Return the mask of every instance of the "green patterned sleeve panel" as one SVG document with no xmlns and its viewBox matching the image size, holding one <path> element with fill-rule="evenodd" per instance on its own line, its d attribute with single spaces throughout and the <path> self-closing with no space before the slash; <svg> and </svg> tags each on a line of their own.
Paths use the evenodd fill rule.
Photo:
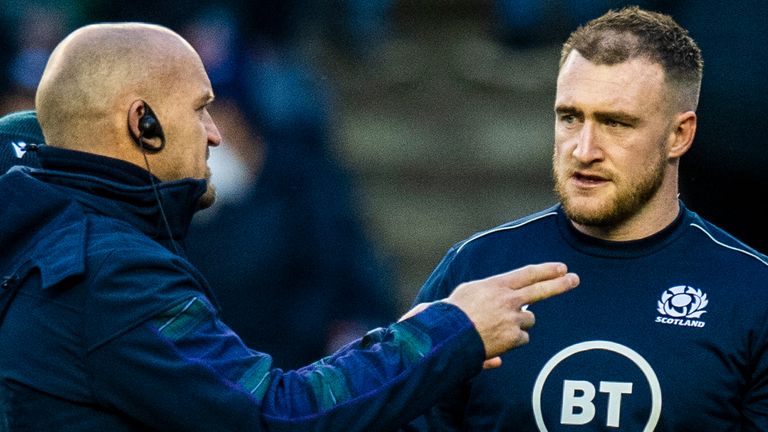
<svg viewBox="0 0 768 432">
<path fill-rule="evenodd" d="M 153 321 L 159 333 L 168 339 L 174 341 L 178 341 L 186 335 L 194 331 L 197 326 L 205 320 L 210 319 L 212 315 L 205 302 L 196 297 L 185 301 L 177 305 L 155 317 Z"/>
<path fill-rule="evenodd" d="M 256 400 L 261 400 L 269 387 L 271 379 L 272 360 L 269 355 L 253 351 L 247 348 L 235 333 L 219 320 L 214 308 L 205 298 L 193 297 L 178 304 L 156 316 L 153 321 L 153 325 L 158 333 L 175 347 L 177 353 L 190 362 L 202 363 L 215 370 L 224 381 L 236 383 Z"/>
<path fill-rule="evenodd" d="M 328 424 L 361 425 L 357 430 L 368 430 L 362 425 L 391 424 L 404 413 L 427 408 L 433 399 L 431 392 L 478 372 L 484 356 L 481 342 L 470 322 L 457 308 L 447 305 L 434 306 L 411 319 L 369 332 L 365 337 L 348 345 L 332 355 L 295 371 L 284 371 L 273 367 L 270 355 L 248 349 L 232 331 L 219 320 L 214 308 L 205 298 L 195 297 L 181 302 L 155 317 L 152 323 L 155 332 L 170 346 L 180 362 L 201 366 L 220 377 L 222 387 L 211 391 L 230 392 L 234 390 L 250 400 L 265 422 L 294 430 Z M 468 350 L 469 354 L 462 354 L 462 350 Z"/>
</svg>

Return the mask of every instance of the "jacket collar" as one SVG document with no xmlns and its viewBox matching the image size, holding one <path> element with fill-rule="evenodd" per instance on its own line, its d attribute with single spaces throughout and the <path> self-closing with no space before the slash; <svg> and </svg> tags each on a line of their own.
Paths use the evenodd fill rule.
<svg viewBox="0 0 768 432">
<path fill-rule="evenodd" d="M 88 208 L 114 218 L 125 221 L 165 246 L 169 247 L 170 237 L 162 216 L 161 208 L 158 204 L 158 196 L 161 203 L 174 241 L 183 242 L 200 198 L 206 190 L 207 184 L 206 180 L 189 178 L 175 181 L 162 182 L 146 170 L 125 161 L 84 152 L 46 146 L 39 149 L 39 158 L 43 169 L 31 170 L 30 174 L 37 178 L 55 186 L 66 188 L 74 198 Z M 150 175 L 156 186 L 157 198 L 150 181 Z"/>
</svg>

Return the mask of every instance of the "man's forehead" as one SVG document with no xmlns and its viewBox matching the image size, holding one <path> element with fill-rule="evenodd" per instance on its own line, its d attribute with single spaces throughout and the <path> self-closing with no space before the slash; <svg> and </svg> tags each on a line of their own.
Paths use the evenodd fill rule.
<svg viewBox="0 0 768 432">
<path fill-rule="evenodd" d="M 629 59 L 625 62 L 612 65 L 604 65 L 592 63 L 574 51 L 567 59 L 560 71 L 557 82 L 557 98 L 578 95 L 586 97 L 591 95 L 604 97 L 613 96 L 620 98 L 624 96 L 642 97 L 662 91 L 665 80 L 665 76 L 662 66 L 642 58 Z"/>
<path fill-rule="evenodd" d="M 192 55 L 186 55 L 170 68 L 163 68 L 160 73 L 163 78 L 169 81 L 166 88 L 172 87 L 178 89 L 173 92 L 181 92 L 177 96 L 200 103 L 208 102 L 214 98 L 211 82 L 204 67 L 195 52 L 191 52 Z"/>
<path fill-rule="evenodd" d="M 591 77 L 597 78 L 598 76 L 619 78 L 625 81 L 635 81 L 638 77 L 631 74 L 641 74 L 643 78 L 664 81 L 665 77 L 664 67 L 659 63 L 643 57 L 633 57 L 621 62 L 612 64 L 598 63 L 593 62 L 582 56 L 577 50 L 572 50 L 560 68 L 558 75 L 558 82 L 562 77 L 572 74 L 577 74 L 585 77 L 587 71 Z"/>
</svg>

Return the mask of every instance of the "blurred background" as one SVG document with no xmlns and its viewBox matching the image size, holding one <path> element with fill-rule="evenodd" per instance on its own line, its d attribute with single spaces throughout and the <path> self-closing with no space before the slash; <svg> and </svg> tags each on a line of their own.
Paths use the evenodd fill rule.
<svg viewBox="0 0 768 432">
<path fill-rule="evenodd" d="M 190 258 L 206 274 L 219 297 L 225 320 L 253 347 L 274 354 L 277 366 L 294 367 L 314 359 L 373 326 L 386 324 L 407 310 L 419 288 L 448 247 L 474 233 L 554 204 L 550 175 L 555 84 L 560 43 L 579 25 L 611 8 L 634 4 L 672 14 L 702 46 L 705 66 L 697 139 L 682 164 L 682 197 L 690 207 L 763 252 L 768 251 L 768 233 L 762 208 L 766 201 L 768 154 L 762 128 L 764 101 L 768 93 L 768 2 L 746 0 L 727 5 L 712 0 L 676 1 L 411 0 L 131 1 L 0 1 L 0 113 L 33 108 L 34 91 L 50 51 L 68 33 L 83 24 L 106 21 L 143 21 L 165 25 L 182 34 L 200 52 L 218 98 L 211 111 L 226 143 L 212 152 L 211 163 L 220 197 L 215 206 L 196 215 L 188 243 Z"/>
</svg>

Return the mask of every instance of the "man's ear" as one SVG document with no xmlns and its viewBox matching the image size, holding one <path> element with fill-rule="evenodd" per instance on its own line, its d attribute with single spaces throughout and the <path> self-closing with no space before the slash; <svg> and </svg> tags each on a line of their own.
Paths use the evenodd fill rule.
<svg viewBox="0 0 768 432">
<path fill-rule="evenodd" d="M 667 156 L 670 158 L 679 158 L 689 150 L 692 145 L 696 130 L 697 124 L 697 117 L 694 111 L 687 111 L 676 115 L 675 119 L 674 128 L 670 134 L 670 141 Z"/>
<path fill-rule="evenodd" d="M 164 132 L 156 116 L 148 104 L 142 100 L 136 100 L 129 105 L 128 120 L 128 131 L 135 143 L 141 148 L 142 152 L 153 154 L 163 150 L 165 143 Z"/>
<path fill-rule="evenodd" d="M 135 100 L 130 104 L 127 115 L 127 121 L 128 133 L 136 144 L 141 148 L 141 144 L 139 140 L 141 136 L 141 132 L 139 126 L 139 122 L 145 111 L 145 103 L 141 100 Z"/>
</svg>

